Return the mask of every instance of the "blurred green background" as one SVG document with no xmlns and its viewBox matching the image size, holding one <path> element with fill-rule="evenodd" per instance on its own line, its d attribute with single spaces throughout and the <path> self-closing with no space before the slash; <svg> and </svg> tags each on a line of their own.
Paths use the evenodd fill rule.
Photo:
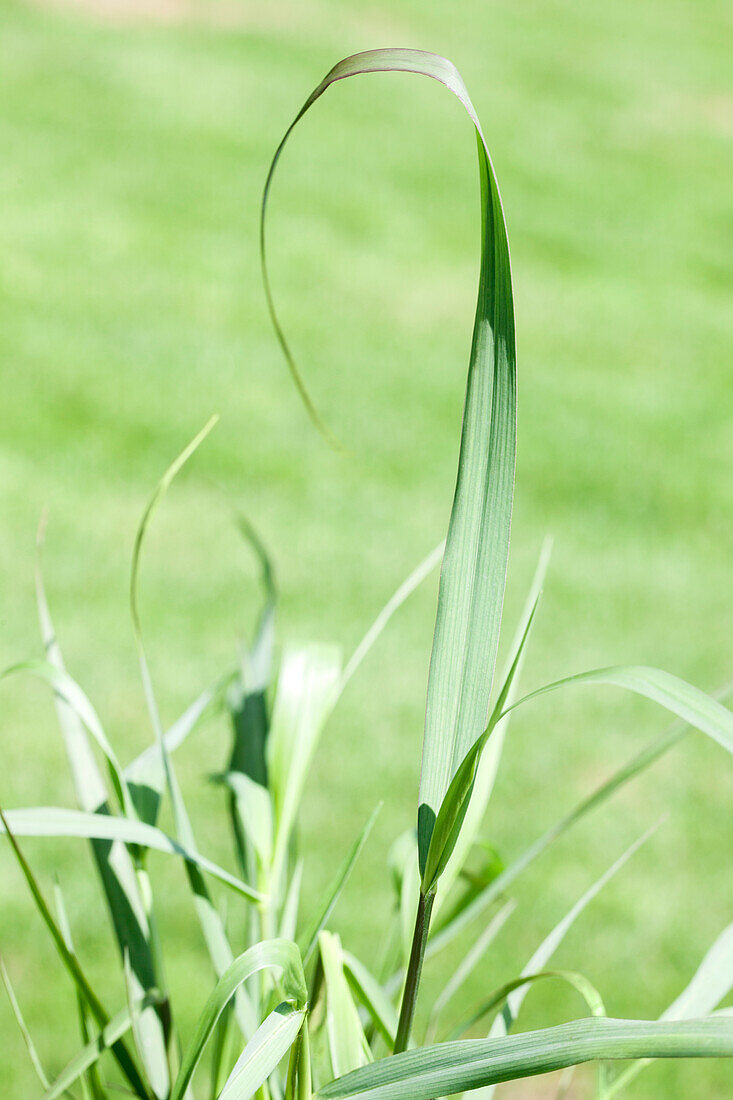
<svg viewBox="0 0 733 1100">
<path fill-rule="evenodd" d="M 336 641 L 349 650 L 405 574 L 444 535 L 451 499 L 477 271 L 478 189 L 471 126 L 445 90 L 409 77 L 364 78 L 329 92 L 289 147 L 274 193 L 270 260 L 284 322 L 324 416 L 354 452 L 346 460 L 328 450 L 306 420 L 269 329 L 257 270 L 258 197 L 273 147 L 307 93 L 340 56 L 373 46 L 400 45 L 439 50 L 459 65 L 482 119 L 504 195 L 514 265 L 520 368 L 519 462 L 506 621 L 515 618 L 545 532 L 555 535 L 555 554 L 523 681 L 528 688 L 575 670 L 619 662 L 654 663 L 711 690 L 730 677 L 732 401 L 728 264 L 731 98 L 725 67 L 731 9 L 715 0 L 526 1 L 282 0 L 187 4 L 180 0 L 86 0 L 75 9 L 4 1 L 0 9 L 0 567 L 0 662 L 39 654 L 33 587 L 34 534 L 41 509 L 50 509 L 44 571 L 67 664 L 93 698 L 124 761 L 150 740 L 127 610 L 128 565 L 137 518 L 159 474 L 214 410 L 223 418 L 171 494 L 151 533 L 143 569 L 143 615 L 164 717 L 170 721 L 232 658 L 257 606 L 256 571 L 231 522 L 233 504 L 250 517 L 273 552 L 281 590 L 281 636 Z M 655 1017 L 676 994 L 731 916 L 731 771 L 721 751 L 695 735 L 548 854 L 518 887 L 519 909 L 471 986 L 471 1000 L 516 972 L 548 929 L 635 836 L 665 813 L 664 826 L 594 903 L 564 944 L 556 962 L 588 972 L 614 1015 Z M 345 696 L 325 735 L 305 806 L 306 904 L 315 898 L 377 800 L 385 806 L 335 925 L 370 958 L 389 895 L 384 859 L 391 839 L 414 822 L 425 687 L 436 595 L 431 582 L 401 611 Z M 516 716 L 486 829 L 509 858 L 666 722 L 660 711 L 599 688 L 544 700 Z M 8 852 L 2 851 L 0 945 L 49 1071 L 57 1071 L 77 1047 L 72 995 Z M 2 804 L 73 804 L 50 700 L 41 688 L 15 681 L 2 686 Z M 90 860 L 82 842 L 25 842 L 47 888 L 56 872 L 67 895 L 79 951 L 114 1009 L 124 998 L 102 907 L 90 887 Z M 164 900 L 164 933 L 175 940 L 169 978 L 188 1029 L 212 981 L 180 868 L 158 858 L 153 869 Z M 210 718 L 179 756 L 200 845 L 221 861 L 231 858 L 219 793 L 204 781 L 226 758 L 227 722 Z M 628 1092 L 629 1097 L 730 1097 L 733 1069 L 723 1063 L 655 1065 Z M 0 1086 L 9 1098 L 37 1094 L 7 1002 L 0 997 Z M 569 994 L 536 990 L 526 1004 L 527 1028 L 582 1012 Z M 537 1079 L 503 1094 L 524 1097 L 554 1095 Z M 426 995 L 451 964 L 446 958 L 427 975 Z"/>
</svg>

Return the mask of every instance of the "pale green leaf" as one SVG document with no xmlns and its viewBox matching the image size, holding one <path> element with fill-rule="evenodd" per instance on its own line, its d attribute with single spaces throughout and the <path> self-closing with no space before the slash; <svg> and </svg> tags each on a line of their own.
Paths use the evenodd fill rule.
<svg viewBox="0 0 733 1100">
<path fill-rule="evenodd" d="M 345 667 L 339 685 L 339 694 L 343 691 L 395 613 L 422 582 L 440 563 L 445 547 L 445 542 L 441 542 L 423 560 L 400 586 L 383 608 L 355 650 Z"/>
<path fill-rule="evenodd" d="M 253 846 L 261 866 L 268 869 L 272 858 L 274 831 L 272 801 L 268 790 L 245 773 L 240 771 L 230 771 L 222 776 L 221 780 L 233 793 L 235 810 L 242 830 Z"/>
<path fill-rule="evenodd" d="M 305 1020 L 305 1011 L 284 1003 L 276 1008 L 267 1018 L 249 1042 L 237 1062 L 220 1095 L 218 1100 L 249 1100 L 272 1073 L 295 1041 Z"/>
<path fill-rule="evenodd" d="M 191 824 L 166 742 L 145 651 L 138 602 L 138 580 L 143 542 L 148 525 L 177 474 L 212 429 L 218 418 L 214 416 L 166 470 L 149 501 L 138 528 L 133 550 L 130 587 L 130 606 L 142 680 L 166 788 L 170 796 L 177 840 L 187 851 L 195 851 L 197 847 Z M 216 974 L 221 977 L 234 958 L 221 918 L 210 896 L 200 865 L 196 861 L 186 860 L 185 870 L 206 945 Z M 235 998 L 234 1012 L 244 1037 L 251 1035 L 256 1025 L 254 1010 L 244 991 L 239 991 Z M 152 801 L 152 812 L 157 815 L 157 803 Z"/>
<path fill-rule="evenodd" d="M 317 938 L 323 967 L 326 990 L 326 1025 L 330 1058 L 334 1076 L 339 1076 L 367 1063 L 371 1057 L 370 1049 L 366 1041 L 357 1009 L 344 973 L 343 952 L 340 939 L 337 935 L 322 930 Z"/>
<path fill-rule="evenodd" d="M 280 889 L 288 847 L 308 773 L 324 723 L 334 705 L 340 672 L 340 654 L 335 647 L 311 645 L 303 648 L 287 648 L 282 659 L 267 746 L 268 784 L 272 795 L 275 817 L 275 838 L 272 873 L 273 889 Z"/>
<path fill-rule="evenodd" d="M 300 1009 L 305 1006 L 307 994 L 300 953 L 294 943 L 284 940 L 269 940 L 254 945 L 233 961 L 217 983 L 209 997 L 200 1016 L 171 1093 L 171 1100 L 182 1100 L 189 1082 L 203 1052 L 205 1046 L 219 1018 L 239 987 L 250 977 L 264 969 L 273 968 L 282 973 L 281 982 L 284 991 Z"/>
<path fill-rule="evenodd" d="M 494 786 L 508 725 L 508 716 L 497 724 L 479 759 L 467 809 L 457 840 L 441 875 L 432 917 L 433 921 L 437 919 L 446 900 L 452 896 L 454 886 L 480 831 Z M 498 717 L 506 703 L 513 701 L 517 693 L 525 652 L 525 648 L 548 568 L 552 543 L 550 539 L 545 539 L 525 604 L 510 647 L 508 660 L 501 681 L 501 686 L 492 713 Z"/>
<path fill-rule="evenodd" d="M 555 1071 L 569 1066 L 599 1059 L 733 1057 L 733 1019 L 723 1017 L 681 1022 L 673 1021 L 654 1022 L 593 1017 L 537 1031 L 481 1040 L 462 1040 L 421 1048 L 375 1062 L 328 1084 L 317 1093 L 320 1100 L 427 1100 L 489 1085 Z"/>
</svg>

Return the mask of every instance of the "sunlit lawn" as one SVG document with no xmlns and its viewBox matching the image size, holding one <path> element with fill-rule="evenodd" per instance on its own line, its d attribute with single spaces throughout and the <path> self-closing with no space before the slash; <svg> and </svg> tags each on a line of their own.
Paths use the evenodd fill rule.
<svg viewBox="0 0 733 1100">
<path fill-rule="evenodd" d="M 544 533 L 555 535 L 554 559 L 525 677 L 526 686 L 591 666 L 631 660 L 660 665 L 711 690 L 731 676 L 733 390 L 725 228 L 731 162 L 723 3 L 517 3 L 324 0 L 236 5 L 191 18 L 110 22 L 5 3 L 0 11 L 0 474 L 0 663 L 39 653 L 33 589 L 35 527 L 44 506 L 50 510 L 44 568 L 67 664 L 93 697 L 124 760 L 149 741 L 126 604 L 130 552 L 137 517 L 158 475 L 214 410 L 222 421 L 173 492 L 152 532 L 143 572 L 144 619 L 163 710 L 170 721 L 232 658 L 256 607 L 256 572 L 232 525 L 232 508 L 246 512 L 270 546 L 278 570 L 282 636 L 340 641 L 348 651 L 404 575 L 444 534 L 452 490 L 477 267 L 475 152 L 469 124 L 443 89 L 395 76 L 330 91 L 289 148 L 273 201 L 272 273 L 294 346 L 326 418 L 352 449 L 348 459 L 329 452 L 306 420 L 269 331 L 258 275 L 256 214 L 269 154 L 301 101 L 339 55 L 389 43 L 440 50 L 459 64 L 486 128 L 507 210 L 516 287 L 520 366 L 520 439 L 508 617 L 516 614 Z M 584 970 L 603 991 L 611 1014 L 654 1017 L 676 994 L 731 915 L 731 771 L 722 751 L 694 736 L 545 858 L 520 886 L 517 914 L 472 984 L 471 999 L 515 973 L 550 926 L 638 833 L 667 813 L 660 830 L 594 904 L 558 954 L 558 964 Z M 312 901 L 377 800 L 385 804 L 357 878 L 388 905 L 387 844 L 413 823 L 435 587 L 427 584 L 397 618 L 343 701 L 326 734 L 307 804 L 306 855 Z M 665 722 L 657 711 L 602 690 L 585 689 L 529 707 L 514 723 L 486 835 L 510 857 Z M 3 851 L 0 945 L 50 1072 L 59 1070 L 77 1044 L 73 997 L 8 852 Z M 72 804 L 51 704 L 39 687 L 2 684 L 2 804 Z M 102 978 L 113 949 L 82 845 L 71 841 L 25 845 L 47 888 L 59 874 L 83 961 Z M 207 994 L 210 973 L 179 867 L 157 861 L 173 983 L 189 1025 Z M 219 793 L 205 781 L 226 759 L 226 722 L 210 719 L 180 756 L 201 847 L 228 860 Z M 652 1067 L 629 1092 L 630 1097 L 729 1097 L 731 1066 L 694 1063 Z M 2 1094 L 26 1098 L 36 1088 L 6 1000 L 0 998 Z M 367 954 L 382 917 L 351 889 L 339 908 L 340 928 Z M 583 1012 L 555 988 L 528 998 L 526 1026 Z M 115 1010 L 125 993 L 110 977 L 106 1001 Z M 521 1096 L 543 1095 L 531 1081 Z"/>
</svg>

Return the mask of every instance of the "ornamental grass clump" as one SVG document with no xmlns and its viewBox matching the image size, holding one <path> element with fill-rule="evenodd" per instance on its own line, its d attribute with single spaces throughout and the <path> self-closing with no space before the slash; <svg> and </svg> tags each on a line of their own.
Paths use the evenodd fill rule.
<svg viewBox="0 0 733 1100">
<path fill-rule="evenodd" d="M 123 1093 L 145 1100 L 242 1100 L 255 1096 L 262 1100 L 428 1100 L 465 1093 L 487 1100 L 502 1082 L 596 1061 L 595 1100 L 613 1098 L 654 1058 L 733 1057 L 733 1017 L 718 1007 L 733 986 L 733 924 L 722 932 L 679 997 L 654 1021 L 609 1019 L 600 993 L 583 973 L 553 968 L 553 954 L 584 909 L 646 839 L 641 836 L 571 907 L 538 947 L 520 974 L 473 1005 L 460 1005 L 464 983 L 514 913 L 511 885 L 552 843 L 694 729 L 733 752 L 733 716 L 721 701 L 658 669 L 636 666 L 594 669 L 520 695 L 518 684 L 550 554 L 544 547 L 504 668 L 494 680 L 509 548 L 516 447 L 516 359 L 509 249 L 499 190 L 478 119 L 457 70 L 441 56 L 386 48 L 342 60 L 311 94 L 278 147 L 266 181 L 260 234 L 265 292 L 275 331 L 303 400 L 322 433 L 327 435 L 278 322 L 265 261 L 265 214 L 274 171 L 293 126 L 333 83 L 360 74 L 399 70 L 436 79 L 458 97 L 476 129 L 481 190 L 481 269 L 466 392 L 457 481 L 446 541 L 422 562 L 390 600 L 345 665 L 336 646 L 275 646 L 276 585 L 268 556 L 248 523 L 241 526 L 261 563 L 263 602 L 253 639 L 234 668 L 195 700 L 171 728 L 163 728 L 145 653 L 137 593 L 139 566 L 147 527 L 176 474 L 214 425 L 211 421 L 166 472 L 145 510 L 134 545 L 130 597 L 134 634 L 153 735 L 149 749 L 123 767 L 89 698 L 66 671 L 38 570 L 38 609 L 46 656 L 5 670 L 39 677 L 51 687 L 79 806 L 0 810 L 3 831 L 71 982 L 78 1009 L 81 1046 L 60 1074 L 49 1081 L 3 967 L 8 993 L 46 1100 L 67 1095 L 98 1100 Z M 302 914 L 299 893 L 311 859 L 300 859 L 295 841 L 302 798 L 321 733 L 341 694 L 394 612 L 441 560 L 441 575 L 428 685 L 421 776 L 414 830 L 394 840 L 386 868 L 395 899 L 368 967 L 330 929 L 330 918 L 372 828 L 373 814 L 347 851 L 319 905 Z M 676 721 L 510 863 L 501 866 L 481 833 L 512 712 L 549 691 L 581 684 L 606 684 L 639 693 L 670 711 Z M 89 843 L 119 950 L 121 1004 L 111 1013 L 93 988 L 77 951 L 59 887 L 51 901 L 24 857 L 22 839 L 29 836 L 85 838 Z M 152 850 L 180 859 L 214 977 L 192 1034 L 183 1034 L 164 975 L 167 948 L 158 931 L 159 899 L 149 871 Z M 215 704 L 225 704 L 231 717 L 232 743 L 228 763 L 217 777 L 235 845 L 236 869 L 225 869 L 200 853 L 174 769 L 175 752 Z M 534 984 L 550 980 L 570 985 L 586 1005 L 583 1018 L 529 1032 L 515 1031 L 522 1003 Z M 417 1037 L 415 1019 L 423 967 L 476 923 L 481 930 L 426 1012 Z M 173 836 L 158 826 L 162 800 L 170 802 Z M 218 898 L 228 891 L 230 919 L 225 925 Z"/>
</svg>

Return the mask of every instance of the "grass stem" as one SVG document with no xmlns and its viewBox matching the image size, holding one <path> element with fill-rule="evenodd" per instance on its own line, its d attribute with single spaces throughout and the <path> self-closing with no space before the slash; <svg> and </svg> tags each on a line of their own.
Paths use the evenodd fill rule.
<svg viewBox="0 0 733 1100">
<path fill-rule="evenodd" d="M 414 932 L 394 1048 L 395 1054 L 405 1051 L 408 1045 L 414 1017 L 420 980 L 427 943 L 431 915 L 436 892 L 432 890 L 425 894 L 420 892 Z"/>
</svg>

